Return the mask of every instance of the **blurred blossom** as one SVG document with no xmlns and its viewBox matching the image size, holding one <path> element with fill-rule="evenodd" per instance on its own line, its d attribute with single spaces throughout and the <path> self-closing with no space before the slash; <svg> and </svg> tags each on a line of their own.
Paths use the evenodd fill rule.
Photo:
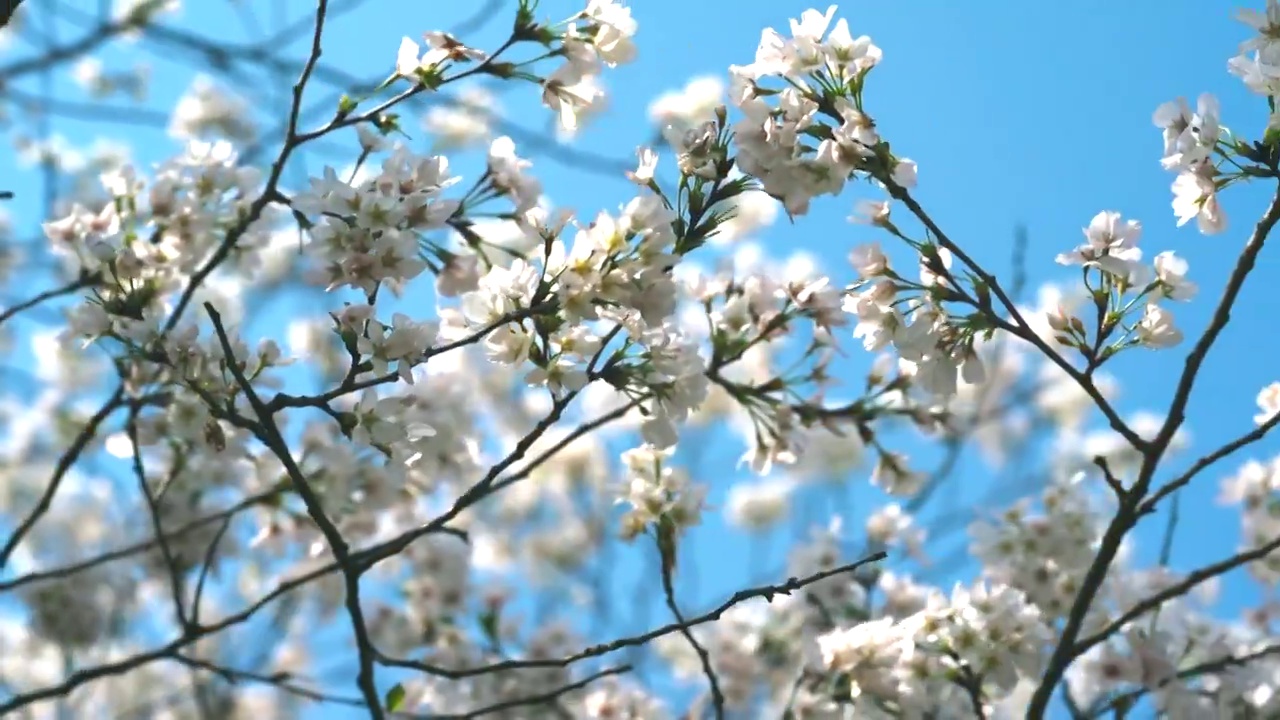
<svg viewBox="0 0 1280 720">
<path fill-rule="evenodd" d="M 427 111 L 422 121 L 422 127 L 433 136 L 433 149 L 440 151 L 458 149 L 484 144 L 493 134 L 491 119 L 501 115 L 501 106 L 494 95 L 480 86 L 471 86 L 459 93 L 454 103 L 436 104 Z"/>
<path fill-rule="evenodd" d="M 792 483 L 784 479 L 772 479 L 747 482 L 734 484 L 729 491 L 726 510 L 730 523 L 746 530 L 754 532 L 768 529 L 786 517 L 793 488 Z"/>
<path fill-rule="evenodd" d="M 725 210 L 728 214 L 728 219 L 723 222 L 711 239 L 712 244 L 728 244 L 740 241 L 751 237 L 756 233 L 772 225 L 778 216 L 779 203 L 765 193 L 756 191 L 748 191 L 737 196 L 727 203 Z"/>
<path fill-rule="evenodd" d="M 713 119 L 715 108 L 724 102 L 725 84 L 718 76 L 700 76 L 692 79 L 680 90 L 669 91 L 661 95 L 651 103 L 648 109 L 650 120 L 660 128 L 673 125 L 683 130 Z"/>
<path fill-rule="evenodd" d="M 181 139 L 193 139 L 217 136 L 240 142 L 251 142 L 258 133 L 253 121 L 251 108 L 244 99 L 217 84 L 208 76 L 198 75 L 174 108 L 169 128 L 171 136 Z"/>
</svg>

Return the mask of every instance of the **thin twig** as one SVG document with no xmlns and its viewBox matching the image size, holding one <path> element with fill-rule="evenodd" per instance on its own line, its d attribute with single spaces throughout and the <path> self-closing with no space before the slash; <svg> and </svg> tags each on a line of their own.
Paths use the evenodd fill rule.
<svg viewBox="0 0 1280 720">
<path fill-rule="evenodd" d="M 1256 660 L 1280 654 L 1280 644 L 1274 644 L 1240 656 L 1229 656 L 1201 663 L 1177 672 L 1174 676 L 1159 682 L 1158 687 L 1163 688 L 1173 682 L 1190 679 L 1246 665 Z M 1128 704 L 1151 692 L 1150 688 L 1142 687 L 1120 695 L 1112 699 L 1107 705 L 1095 712 L 1091 713 L 1090 717 L 1100 717 L 1120 706 Z"/>
<path fill-rule="evenodd" d="M 1182 596 L 1201 584 L 1249 563 L 1263 559 L 1280 549 L 1280 536 L 1267 543 L 1198 569 L 1188 574 L 1184 579 L 1161 590 L 1142 600 L 1123 613 L 1100 631 L 1078 642 L 1073 649 L 1073 655 L 1078 656 L 1123 629 L 1125 625 L 1147 613 L 1157 609 L 1165 602 Z"/>
<path fill-rule="evenodd" d="M 21 313 L 49 300 L 66 295 L 72 294 L 82 289 L 96 285 L 101 279 L 95 274 L 91 274 L 61 286 L 44 291 L 26 300 L 0 311 L 0 325 L 6 322 Z M 1 5 L 5 0 L 0 0 Z"/>
<path fill-rule="evenodd" d="M 1222 446 L 1199 459 L 1186 471 L 1173 480 L 1162 486 L 1139 505 L 1139 513 L 1145 515 L 1153 511 L 1156 505 L 1164 498 L 1185 486 L 1201 472 L 1220 460 L 1229 456 L 1238 450 L 1263 438 L 1280 423 L 1280 413 L 1277 413 L 1252 431 Z"/>
<path fill-rule="evenodd" d="M 699 642 L 681 611 L 675 598 L 672 576 L 674 571 L 673 561 L 665 556 L 666 551 L 659 545 L 659 552 L 662 556 L 660 574 L 665 602 L 679 625 L 679 632 L 694 650 L 699 660 L 703 674 L 707 679 L 712 701 L 712 710 L 717 720 L 723 720 L 725 715 L 725 697 L 707 649 Z"/>
<path fill-rule="evenodd" d="M 564 667 L 584 660 L 609 654 L 623 649 L 645 645 L 660 637 L 718 620 L 728 610 L 740 604 L 760 597 L 768 601 L 779 595 L 788 595 L 807 586 L 829 578 L 851 573 L 866 565 L 884 560 L 888 554 L 881 550 L 858 561 L 799 578 L 793 577 L 782 583 L 762 586 L 741 590 L 710 611 L 682 622 L 671 623 L 641 634 L 617 639 L 608 643 L 592 646 L 562 658 L 509 660 L 471 669 L 451 670 L 415 661 L 401 660 L 384 660 L 385 664 L 421 670 L 448 678 L 457 679 L 502 671 L 527 668 L 551 668 Z"/>
<path fill-rule="evenodd" d="M 0 570 L 7 565 L 14 551 L 43 515 L 48 512 L 64 478 L 96 435 L 99 427 L 111 414 L 124 405 L 125 389 L 121 385 L 105 403 L 99 408 L 75 437 L 70 447 L 59 457 L 49 482 L 36 505 L 19 525 L 0 551 Z"/>
<path fill-rule="evenodd" d="M 600 679 L 628 672 L 633 668 L 629 665 L 622 665 L 604 669 L 550 691 L 503 701 L 461 714 L 430 715 L 430 720 L 472 720 L 493 714 L 515 709 L 552 703 L 564 695 L 584 688 Z"/>
</svg>

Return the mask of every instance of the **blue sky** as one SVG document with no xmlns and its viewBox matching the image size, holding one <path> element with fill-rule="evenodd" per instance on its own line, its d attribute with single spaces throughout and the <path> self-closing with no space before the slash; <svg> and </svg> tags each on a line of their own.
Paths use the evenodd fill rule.
<svg viewBox="0 0 1280 720">
<path fill-rule="evenodd" d="M 997 275 L 1008 277 L 1014 226 L 1027 226 L 1029 285 L 1074 277 L 1053 263 L 1053 256 L 1078 244 L 1081 229 L 1098 210 L 1115 210 L 1143 222 L 1146 255 L 1170 249 L 1187 258 L 1201 297 L 1175 308 L 1180 326 L 1193 339 L 1204 326 L 1235 257 L 1268 196 L 1261 187 L 1232 188 L 1223 198 L 1231 223 L 1225 235 L 1204 238 L 1191 226 L 1178 230 L 1169 205 L 1172 176 L 1159 168 L 1160 137 L 1150 118 L 1158 103 L 1211 90 L 1222 102 L 1224 123 L 1243 137 L 1257 137 L 1266 123 L 1266 105 L 1226 72 L 1226 61 L 1251 31 L 1231 18 L 1232 5 L 1183 0 L 1042 2 L 917 0 L 911 3 L 845 2 L 839 9 L 854 35 L 869 34 L 885 53 L 868 86 L 868 108 L 886 139 L 920 164 L 919 199 L 951 236 Z M 637 146 L 652 136 L 646 108 L 656 96 L 698 75 L 725 74 L 728 64 L 751 62 L 762 27 L 782 28 L 811 5 L 791 0 L 683 1 L 640 0 L 637 5 L 639 60 L 606 75 L 611 107 L 582 133 L 574 148 L 627 167 Z M 1207 361 L 1188 411 L 1192 448 L 1171 462 L 1176 468 L 1250 429 L 1257 390 L 1280 376 L 1272 359 L 1280 348 L 1273 319 L 1280 305 L 1269 285 L 1280 277 L 1276 252 L 1264 252 L 1226 331 Z M 401 36 L 457 26 L 482 3 L 412 3 L 372 0 L 358 11 L 331 18 L 323 61 L 362 78 L 389 71 Z M 764 554 L 765 576 L 778 576 L 789 528 L 765 543 L 748 541 L 713 514 L 692 542 L 682 603 L 693 609 L 708 606 L 759 575 L 745 549 Z M 816 200 L 811 214 L 793 226 L 782 220 L 758 238 L 776 258 L 804 248 L 823 260 L 837 277 L 848 277 L 844 257 L 853 245 L 880 237 L 872 230 L 846 223 L 855 197 L 876 197 L 867 187 L 854 187 L 842 197 Z M 1243 462 L 1245 455 L 1222 464 L 1188 488 L 1173 566 L 1196 567 L 1233 551 L 1237 518 L 1214 504 L 1219 479 Z M 311 3 L 295 0 L 262 3 L 252 19 L 224 0 L 199 0 L 165 24 L 234 43 L 253 42 L 311 13 Z M 620 174 L 589 173 L 527 147 L 550 198 L 587 216 L 627 201 L 632 191 Z M 1111 368 L 1122 381 L 1121 414 L 1147 409 L 1163 416 L 1187 346 L 1172 351 L 1128 353 Z M 151 107 L 168 108 L 190 81 L 193 66 L 167 46 L 115 44 L 97 55 L 109 66 L 145 57 L 154 71 Z M 101 115 L 88 120 L 56 120 L 55 128 L 77 146 L 102 135 L 133 145 L 136 160 L 153 163 L 174 150 L 162 131 L 101 122 Z M 9 153 L 0 158 L 0 174 L 20 195 L 10 206 L 16 229 L 31 230 L 41 211 L 32 170 L 15 166 Z M 703 458 L 714 504 L 723 505 L 723 490 L 741 474 L 730 471 L 742 448 L 726 435 Z M 502 94 L 506 116 L 528 132 L 543 133 L 551 120 L 527 86 Z M 862 477 L 853 477 L 842 500 L 816 499 L 819 522 L 830 507 L 854 508 L 848 524 L 858 528 L 874 495 Z M 941 497 L 948 505 L 976 506 L 992 478 L 972 461 L 956 476 L 958 491 Z M 59 45 L 85 33 L 74 12 L 64 11 L 55 23 L 34 6 L 27 16 Z M 461 37 L 471 45 L 493 47 L 505 37 L 514 2 L 506 2 L 490 25 Z M 1249 581 L 1237 577 L 1224 583 L 1223 606 L 1236 607 L 1257 597 Z M 1150 518 L 1138 530 L 1141 557 L 1153 557 L 1164 523 Z M 653 576 L 648 547 L 624 550 L 626 568 Z M 539 16 L 560 19 L 581 8 L 573 2 L 546 1 Z M 51 84 L 58 98 L 77 98 L 68 67 Z M 276 47 L 277 55 L 297 65 L 304 46 Z M 255 86 L 265 100 L 284 98 L 289 88 Z M 851 342 L 850 373 L 866 364 L 867 357 Z M 92 15 L 98 4 L 79 0 L 61 4 Z M 29 49 L 17 44 L 0 55 L 0 66 Z M 905 436 L 898 446 L 916 453 L 918 441 Z M 1275 445 L 1260 443 L 1254 456 L 1267 457 Z M 422 142 L 415 118 L 407 118 L 409 133 Z M 32 76 L 20 88 L 43 91 Z M 29 295 L 12 285 L 3 297 Z M 650 622 L 666 620 L 655 606 Z"/>
</svg>

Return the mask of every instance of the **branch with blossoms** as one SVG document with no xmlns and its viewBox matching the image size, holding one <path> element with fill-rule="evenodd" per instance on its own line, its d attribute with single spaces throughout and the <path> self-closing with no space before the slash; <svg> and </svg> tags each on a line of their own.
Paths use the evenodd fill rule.
<svg viewBox="0 0 1280 720">
<path fill-rule="evenodd" d="M 271 421 L 272 409 L 253 392 L 249 376 L 256 377 L 272 366 L 277 353 L 269 349 L 260 351 L 242 363 L 238 358 L 245 353 L 236 347 L 211 304 L 208 308 L 215 324 L 216 345 L 211 356 L 217 362 L 215 366 L 199 362 L 187 351 L 179 355 L 166 352 L 154 353 L 126 336 L 119 336 L 131 352 L 140 358 L 150 359 L 157 358 L 186 378 L 182 382 L 208 405 L 207 409 L 215 419 L 227 422 L 237 428 L 248 430 L 271 449 L 284 464 L 292 487 L 302 494 L 310 515 L 334 549 L 338 565 L 348 577 L 348 604 L 358 629 L 363 627 L 363 621 L 357 619 L 355 592 L 350 589 L 360 570 L 352 565 L 336 527 L 319 508 L 320 500 L 308 487 L 307 481 L 283 448 L 283 440 Z M 513 460 L 519 458 L 526 446 L 538 437 L 539 432 L 535 432 L 518 444 L 515 452 L 505 461 L 494 466 L 487 477 L 460 498 L 453 510 L 437 519 L 432 525 L 438 528 L 485 493 L 491 480 Z M 351 427 L 344 423 L 343 432 L 355 436 L 354 429 L 364 429 L 369 439 L 377 441 L 390 441 L 387 435 L 376 428 L 386 426 L 381 419 L 369 416 L 365 419 L 358 414 Z M 625 384 L 628 372 L 643 371 L 642 365 L 630 369 L 620 362 L 627 356 L 619 350 L 600 371 L 600 375 L 620 384 Z M 205 441 L 222 450 L 226 449 L 227 440 L 224 431 L 206 423 L 203 433 Z M 236 414 L 234 399 L 237 387 L 248 401 L 257 420 Z M 556 420 L 572 398 L 572 394 L 557 401 L 556 409 L 548 418 L 548 422 L 539 426 L 540 432 Z M 426 360 L 428 354 L 420 351 L 410 356 L 390 355 L 389 360 L 412 364 Z M 292 398 L 276 404 L 281 407 L 323 404 L 318 399 L 302 400 Z M 594 344 L 598 349 L 588 367 L 589 372 L 595 366 L 608 341 Z M 660 395 L 668 391 L 666 381 L 661 381 L 650 390 Z M 372 339 L 369 322 L 364 322 L 362 330 L 365 339 Z M 731 356 L 715 362 L 717 366 L 727 365 L 737 358 Z M 490 351 L 505 352 L 489 338 Z M 359 344 L 347 339 L 347 346 L 356 345 L 353 355 L 359 353 Z M 541 303 L 536 293 L 529 305 L 536 307 Z M 501 320 L 503 324 L 522 317 L 518 314 Z M 363 561 L 370 565 L 381 558 L 373 556 Z M 410 334 L 408 348 L 419 345 Z M 366 696 L 370 696 L 369 682 L 363 681 Z M 556 374 L 549 371 L 545 374 L 548 380 L 555 380 Z M 370 301 L 376 296 L 376 289 L 369 291 Z M 498 328 L 488 327 L 482 332 L 489 332 Z M 494 326 L 493 321 L 486 321 L 485 326 Z M 473 339 L 456 345 L 470 344 L 478 334 Z M 614 334 L 624 326 L 616 325 Z M 188 289 L 181 297 L 191 296 Z M 359 368 L 354 359 L 351 368 Z M 363 655 L 370 659 L 372 650 Z M 372 660 L 367 660 L 364 667 L 369 667 Z M 534 352 L 535 345 L 525 352 Z M 230 396 L 225 402 L 221 396 Z"/>
<path fill-rule="evenodd" d="M 1243 667 L 1259 660 L 1263 660 L 1280 653 L 1280 646 L 1270 645 L 1236 655 L 1230 655 L 1204 662 L 1179 670 L 1170 677 L 1159 680 L 1153 690 L 1145 687 L 1126 692 L 1099 703 L 1096 708 L 1083 717 L 1103 717 L 1108 713 L 1116 714 L 1125 712 L 1144 696 L 1152 692 L 1159 692 L 1171 686 L 1208 675 L 1219 675 L 1234 668 Z M 1249 703 L 1236 701 L 1228 706 L 1239 712 L 1250 713 Z"/>
<path fill-rule="evenodd" d="M 292 79 L 280 129 L 264 141 L 225 112 L 201 122 L 231 140 L 194 143 L 146 177 L 126 163 L 103 174 L 99 198 L 71 204 L 43 225 L 71 283 L 32 295 L 0 320 L 74 297 L 59 342 L 112 385 L 99 410 L 67 412 L 55 442 L 15 442 L 46 484 L 25 488 L 0 563 L 7 570 L 39 558 L 36 569 L 0 583 L 30 610 L 30 631 L 8 656 L 61 656 L 58 675 L 0 665 L 15 681 L 0 712 L 51 702 L 112 707 L 111 693 L 142 697 L 142 707 L 251 708 L 248 692 L 218 697 L 192 677 L 192 697 L 154 698 L 147 686 L 172 687 L 171 666 L 318 702 L 353 703 L 374 717 L 552 713 L 566 717 L 668 717 L 668 705 L 721 718 L 744 712 L 789 717 L 1045 716 L 1061 686 L 1078 716 L 1150 693 L 1165 716 L 1272 710 L 1274 657 L 1257 650 L 1270 608 L 1252 633 L 1211 620 L 1195 602 L 1198 587 L 1241 567 L 1267 588 L 1278 581 L 1275 462 L 1246 464 L 1224 494 L 1241 505 L 1241 552 L 1181 576 L 1161 562 L 1143 569 L 1122 551 L 1134 528 L 1207 469 L 1274 429 L 1280 391 L 1264 390 L 1255 426 L 1160 484 L 1161 465 L 1186 444 L 1184 417 L 1196 382 L 1280 216 L 1275 200 L 1244 245 L 1205 333 L 1192 345 L 1165 416 L 1122 416 L 1109 370 L 1141 349 L 1169 350 L 1184 340 L 1168 307 L 1197 295 L 1185 262 L 1169 251 L 1143 263 L 1140 223 L 1106 210 L 1089 221 L 1084 243 L 1058 256 L 1080 279 L 1034 309 L 1020 304 L 1024 270 L 1004 284 L 917 200 L 918 165 L 892 148 L 873 118 L 872 76 L 883 52 L 828 10 L 791 21 L 791 38 L 766 29 L 752 64 L 730 68 L 730 105 L 701 101 L 685 114 L 665 108 L 660 150 L 639 148 L 625 205 L 587 217 L 549 206 L 520 136 L 492 138 L 475 174 L 436 147 L 424 155 L 403 137 L 402 114 L 440 101 L 447 86 L 480 79 L 535 90 L 564 133 L 579 130 L 601 106 L 608 69 L 635 59 L 636 20 L 620 1 L 596 0 L 561 22 L 542 21 L 535 1 L 520 1 L 506 38 L 485 52 L 444 31 L 404 40 L 376 83 L 320 60 L 338 3 L 320 0 L 308 22 L 281 32 L 306 34 L 302 68 L 271 44 L 231 49 L 157 22 L 163 3 L 145 3 L 102 26 L 207 60 L 232 80 L 252 70 Z M 708 613 L 690 614 L 695 548 L 723 473 L 690 469 L 706 429 L 720 424 L 740 433 L 756 484 L 731 482 L 728 515 L 759 531 L 779 521 L 804 484 L 864 474 L 891 501 L 867 517 L 864 560 L 852 563 L 841 517 L 798 541 L 786 561 L 790 582 L 740 591 Z M 1223 128 L 1209 96 L 1157 110 L 1178 218 L 1208 234 L 1226 229 L 1218 195 L 1236 184 L 1280 178 L 1280 134 L 1249 142 Z M 918 517 L 971 443 L 987 451 L 992 466 L 1028 449 L 1047 451 L 1047 481 L 1010 507 L 968 513 L 976 577 L 944 593 L 902 570 L 929 559 Z M 776 201 L 792 219 L 863 181 L 887 199 L 859 201 L 853 218 L 887 239 L 854 248 L 847 285 L 812 269 L 708 263 Z M 663 605 L 674 621 L 636 633 L 584 628 L 568 576 L 653 544 L 659 560 L 627 603 Z M 218 286 L 242 275 L 264 293 L 306 282 L 306 322 L 290 328 L 290 352 L 252 323 L 263 310 Z M 146 539 L 114 546 L 92 521 L 106 506 L 82 479 L 112 458 L 131 489 L 123 523 Z M 1273 3 L 1232 69 L 1275 106 L 1271 58 L 1280 12 Z M 320 649 L 348 661 L 331 673 L 356 684 L 358 699 L 282 685 Z M 878 357 L 861 385 L 846 389 L 836 362 L 849 329 Z M 641 648 L 673 679 L 698 685 L 670 693 L 628 665 L 597 665 L 607 654 Z M 896 444 L 898 430 L 913 429 L 944 447 L 932 475 Z M 324 146 L 355 162 L 292 181 L 305 151 Z M 427 123 L 490 126 L 492 115 L 475 96 Z M 240 646 L 265 622 L 282 642 L 254 654 Z M 314 113 L 306 90 L 320 83 L 345 90 Z M 110 38 L 90 36 L 45 58 L 54 65 Z M 87 537 L 88 559 L 66 558 L 60 537 Z M 548 616 L 527 617 L 533 598 L 551 601 Z"/>
<path fill-rule="evenodd" d="M 258 220 L 279 192 L 275 189 L 290 154 L 305 143 L 347 125 L 370 121 L 417 90 L 411 90 L 367 113 L 351 118 L 341 111 L 321 129 L 300 134 L 297 125 L 304 90 L 319 58 L 327 3 L 321 1 L 317 8 L 311 52 L 294 89 L 285 141 L 260 194 L 250 199 L 247 191 L 258 179 L 254 172 L 224 173 L 215 181 L 211 176 L 184 177 L 178 165 L 170 166 L 171 176 L 157 186 L 149 198 L 155 233 L 161 236 L 170 230 L 165 215 L 176 212 L 184 205 L 177 196 L 184 182 L 215 182 L 235 193 L 230 209 L 237 219 L 226 227 L 225 239 L 210 251 L 204 265 L 194 268 L 184 291 L 177 298 L 175 308 L 157 333 L 141 311 L 158 298 L 159 287 L 176 279 L 153 273 L 144 278 L 133 278 L 126 268 L 143 269 L 152 250 L 135 241 L 137 234 L 131 231 L 122 258 L 111 246 L 92 242 L 93 260 L 80 247 L 73 250 L 84 264 L 83 270 L 90 273 L 108 270 L 114 282 L 96 293 L 96 303 L 87 305 L 72 326 L 91 338 L 110 334 L 125 342 L 164 342 L 180 321 L 181 315 L 203 282 L 226 260 L 235 246 Z M 110 231 L 115 206 L 109 204 L 95 224 L 85 214 L 74 214 L 60 223 L 47 224 L 46 231 L 54 241 L 72 242 L 81 233 Z M 96 425 L 121 406 L 123 394 L 106 401 L 64 460 L 67 465 L 72 464 L 94 434 Z M 20 526 L 0 552 L 0 566 L 4 565 L 18 543 L 48 504 L 58 486 L 58 472 L 47 494 L 27 522 Z M 131 197 L 137 183 L 128 173 L 111 180 L 107 186 L 117 199 Z M 207 158 L 220 164 L 229 159 L 211 153 Z M 217 148 L 196 148 L 196 152 L 217 153 Z M 123 221 L 134 224 L 146 221 L 126 216 Z M 112 329 L 112 321 L 124 327 Z"/>
<path fill-rule="evenodd" d="M 1091 380 L 1098 367 L 1131 347 L 1171 347 L 1182 339 L 1159 299 L 1188 300 L 1196 288 L 1185 280 L 1186 264 L 1168 252 L 1157 257 L 1154 272 L 1141 267 L 1136 242 L 1141 226 L 1114 213 L 1099 214 L 1086 232 L 1087 244 L 1058 258 L 1062 264 L 1081 264 L 1096 314 L 1092 340 L 1080 319 L 1061 313 L 1048 319 L 1053 344 L 1079 351 L 1086 367 L 1078 370 L 1029 323 L 997 281 L 944 232 L 906 190 L 915 180 L 915 164 L 894 156 L 864 108 L 865 78 L 879 60 L 879 51 L 865 37 L 854 41 L 841 23 L 822 44 L 831 16 L 810 12 L 793 24 L 793 41 L 766 31 L 754 64 L 735 69 L 739 104 L 748 116 L 737 139 L 754 155 L 750 170 L 794 213 L 805 212 L 813 195 L 839 193 L 848 177 L 865 177 L 878 183 L 924 226 L 926 237 L 916 240 L 889 220 L 889 204 L 867 206 L 867 221 L 892 233 L 920 256 L 921 277 L 918 283 L 898 274 L 876 244 L 855 252 L 851 258 L 862 277 L 850 308 L 862 320 L 858 331 L 869 350 L 892 346 L 914 369 L 925 390 L 944 396 L 955 394 L 958 371 L 971 383 L 980 373 L 973 348 L 975 339 L 1001 329 L 1029 343 L 1083 388 L 1112 426 L 1140 456 L 1136 477 L 1127 489 L 1100 457 L 1099 463 L 1120 505 L 1079 585 L 1072 588 L 1059 639 L 1029 706 L 1030 715 L 1040 717 L 1064 670 L 1076 655 L 1073 645 L 1125 534 L 1138 522 L 1137 508 L 1147 495 L 1155 469 L 1177 433 L 1199 367 L 1228 320 L 1230 310 L 1276 218 L 1273 203 L 1243 251 L 1209 327 L 1189 356 L 1168 415 L 1151 437 L 1143 437 L 1122 421 Z M 1166 168 L 1186 170 L 1174 186 L 1182 223 L 1198 215 L 1203 232 L 1221 231 L 1223 224 L 1215 193 L 1231 183 L 1276 175 L 1275 150 L 1266 143 L 1250 144 L 1233 139 L 1222 141 L 1213 101 L 1202 100 L 1199 115 L 1166 123 L 1167 107 L 1157 113 L 1157 123 L 1166 128 Z M 779 90 L 763 88 L 761 78 L 781 76 L 789 87 Z M 977 312 L 961 316 L 948 309 L 959 304 Z M 804 135 L 819 140 L 816 150 L 798 142 Z M 972 690 L 971 669 L 966 665 L 960 673 Z M 1143 313 L 1139 321 L 1125 321 L 1138 308 Z M 1238 171 L 1226 171 L 1215 159 L 1232 164 Z M 776 111 L 766 101 L 775 94 L 779 100 Z M 952 258 L 963 265 L 961 273 L 952 269 Z M 824 125 L 817 117 L 831 118 L 836 125 Z"/>
<path fill-rule="evenodd" d="M 1074 655 L 1074 644 L 1093 600 L 1125 535 L 1140 519 L 1139 511 L 1141 502 L 1146 499 L 1158 465 L 1184 418 L 1183 413 L 1199 369 L 1213 344 L 1229 320 L 1231 309 L 1270 231 L 1280 219 L 1280 189 L 1276 195 L 1238 259 L 1209 326 L 1188 357 L 1172 401 L 1168 416 L 1157 434 L 1139 448 L 1144 458 L 1131 487 L 1122 491 L 1119 497 L 1120 507 L 1103 536 L 1096 558 L 1090 567 L 1050 662 L 1043 682 L 1033 698 L 1031 708 L 1035 710 L 1045 708 L 1057 681 Z"/>
<path fill-rule="evenodd" d="M 393 664 L 421 669 L 431 673 L 447 676 L 462 677 L 510 669 L 545 667 L 559 667 L 611 653 L 628 647 L 646 644 L 661 637 L 675 633 L 681 633 L 691 628 L 718 620 L 734 607 L 756 598 L 771 599 L 779 595 L 789 595 L 810 585 L 851 573 L 866 565 L 886 559 L 886 553 L 876 552 L 859 561 L 827 569 L 802 578 L 790 578 L 786 582 L 741 590 L 712 610 L 694 617 L 669 624 L 634 637 L 621 638 L 607 643 L 590 647 L 563 657 L 548 659 L 513 660 L 475 669 L 455 670 L 407 661 L 389 661 Z"/>
</svg>

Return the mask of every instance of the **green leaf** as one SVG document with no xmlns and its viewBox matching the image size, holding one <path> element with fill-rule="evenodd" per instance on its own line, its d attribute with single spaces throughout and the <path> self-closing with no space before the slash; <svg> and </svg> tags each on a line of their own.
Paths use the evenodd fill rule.
<svg viewBox="0 0 1280 720">
<path fill-rule="evenodd" d="M 481 628 L 484 633 L 486 638 L 496 645 L 498 644 L 500 638 L 499 627 L 499 611 L 491 609 L 486 611 L 480 615 L 479 620 Z"/>
<path fill-rule="evenodd" d="M 391 712 L 398 711 L 403 705 L 406 696 L 406 692 L 402 684 L 398 683 L 387 692 L 385 699 L 385 705 L 387 710 Z"/>
</svg>

